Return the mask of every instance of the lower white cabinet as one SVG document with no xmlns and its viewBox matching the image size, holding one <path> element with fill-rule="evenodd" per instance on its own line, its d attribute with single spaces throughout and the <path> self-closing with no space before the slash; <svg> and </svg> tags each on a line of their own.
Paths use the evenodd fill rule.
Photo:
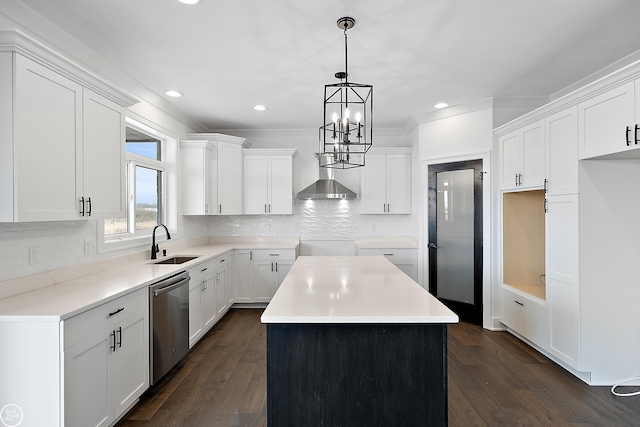
<svg viewBox="0 0 640 427">
<path fill-rule="evenodd" d="M 505 285 L 503 285 L 501 291 L 501 321 L 511 329 L 540 347 L 544 349 L 548 349 L 548 324 L 545 301 Z"/>
<path fill-rule="evenodd" d="M 230 251 L 190 268 L 189 273 L 191 277 L 189 288 L 189 349 L 198 342 L 228 310 L 233 302 L 233 298 L 229 298 L 230 288 L 233 284 L 228 279 L 228 265 L 232 264 L 233 252 Z"/>
<path fill-rule="evenodd" d="M 63 322 L 64 338 L 65 343 L 63 355 L 64 415 L 64 426 L 109 426 L 128 409 L 149 386 L 149 343 L 148 290 L 144 288 L 88 311 Z"/>
<path fill-rule="evenodd" d="M 234 254 L 234 284 L 235 294 L 234 303 L 269 302 L 295 262 L 296 254 L 295 249 L 273 250 L 258 249 L 260 250 L 236 250 Z"/>
<path fill-rule="evenodd" d="M 254 287 L 254 302 L 269 302 L 284 279 L 290 270 L 295 260 L 295 255 L 294 250 L 254 250 Z"/>
<path fill-rule="evenodd" d="M 418 250 L 410 248 L 366 248 L 362 249 L 358 248 L 358 255 L 363 256 L 383 256 L 393 263 L 397 267 L 410 277 L 414 281 L 418 282 Z"/>
</svg>

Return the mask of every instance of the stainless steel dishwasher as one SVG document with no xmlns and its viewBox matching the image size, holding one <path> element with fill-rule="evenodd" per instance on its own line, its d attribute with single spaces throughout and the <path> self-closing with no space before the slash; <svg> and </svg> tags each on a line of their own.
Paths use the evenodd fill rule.
<svg viewBox="0 0 640 427">
<path fill-rule="evenodd" d="M 152 342 L 150 348 L 150 383 L 154 384 L 176 365 L 188 351 L 189 347 L 189 283 L 190 277 L 188 272 L 184 271 L 149 286 L 150 334 Z"/>
</svg>

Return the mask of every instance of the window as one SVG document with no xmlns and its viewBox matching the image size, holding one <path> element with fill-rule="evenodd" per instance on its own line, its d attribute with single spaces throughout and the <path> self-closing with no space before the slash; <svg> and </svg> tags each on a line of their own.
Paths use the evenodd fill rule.
<svg viewBox="0 0 640 427">
<path fill-rule="evenodd" d="M 107 246 L 114 246 L 113 250 L 128 246 L 132 247 L 147 244 L 152 230 L 158 223 L 163 223 L 175 229 L 175 215 L 167 209 L 167 205 L 176 205 L 171 203 L 167 204 L 167 200 L 176 198 L 168 194 L 167 188 L 176 186 L 168 185 L 175 176 L 175 160 L 175 154 L 171 153 L 177 149 L 176 141 L 143 124 L 127 118 L 126 133 L 126 212 L 126 218 L 104 219 L 102 230 L 103 238 L 98 240 L 103 242 L 101 250 L 105 251 L 112 250 Z"/>
</svg>

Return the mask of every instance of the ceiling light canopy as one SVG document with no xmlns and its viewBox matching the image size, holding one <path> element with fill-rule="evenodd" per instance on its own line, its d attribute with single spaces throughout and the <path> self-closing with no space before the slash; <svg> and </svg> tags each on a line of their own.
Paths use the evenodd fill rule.
<svg viewBox="0 0 640 427">
<path fill-rule="evenodd" d="M 348 17 L 342 17 L 337 22 L 337 27 L 344 30 L 344 42 L 345 68 L 343 72 L 336 73 L 335 77 L 340 79 L 340 83 L 326 84 L 324 91 L 324 119 L 319 134 L 319 153 L 329 160 L 325 163 L 320 163 L 321 167 L 344 169 L 365 166 L 365 154 L 372 145 L 373 91 L 373 85 L 348 82 L 348 63 L 347 30 L 355 26 L 355 19 Z"/>
<path fill-rule="evenodd" d="M 183 95 L 181 92 L 173 90 L 169 90 L 165 92 L 168 96 L 176 98 L 184 96 Z"/>
<path fill-rule="evenodd" d="M 267 110 L 267 107 L 263 105 L 262 105 L 258 104 L 260 105 L 255 105 L 253 108 L 254 110 L 259 111 L 263 111 Z"/>
<path fill-rule="evenodd" d="M 440 102 L 436 104 L 435 103 L 434 108 L 439 109 L 445 108 L 448 107 L 448 104 L 443 102 Z"/>
<path fill-rule="evenodd" d="M 191 5 L 195 4 L 199 2 L 199 0 L 177 0 L 180 2 L 184 4 Z"/>
</svg>

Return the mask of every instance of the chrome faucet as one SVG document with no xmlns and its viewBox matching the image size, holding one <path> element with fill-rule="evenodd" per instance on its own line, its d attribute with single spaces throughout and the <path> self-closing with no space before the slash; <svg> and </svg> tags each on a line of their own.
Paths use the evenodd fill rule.
<svg viewBox="0 0 640 427">
<path fill-rule="evenodd" d="M 156 259 L 157 257 L 156 256 L 159 251 L 159 247 L 156 243 L 155 240 L 155 234 L 156 230 L 159 226 L 164 228 L 166 232 L 167 240 L 170 240 L 171 238 L 170 234 L 167 228 L 164 224 L 159 224 L 154 227 L 152 234 L 151 260 L 152 259 Z"/>
</svg>

